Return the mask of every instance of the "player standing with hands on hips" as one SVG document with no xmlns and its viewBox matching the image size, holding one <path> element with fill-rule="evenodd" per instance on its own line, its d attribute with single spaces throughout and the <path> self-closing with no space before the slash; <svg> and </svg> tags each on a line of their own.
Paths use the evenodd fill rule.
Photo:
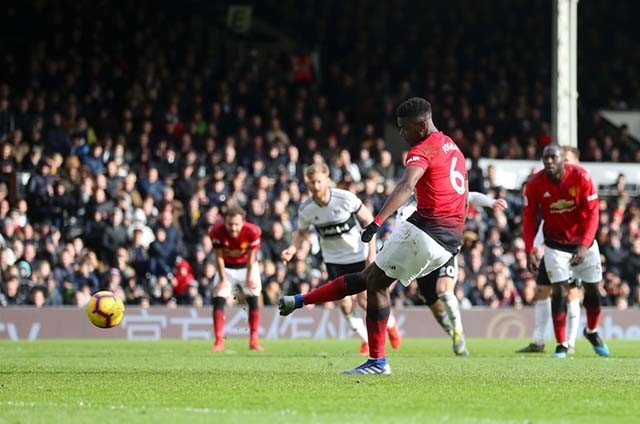
<svg viewBox="0 0 640 424">
<path fill-rule="evenodd" d="M 397 120 L 401 135 L 411 146 L 406 158 L 404 174 L 373 221 L 362 230 L 361 240 L 366 243 L 372 239 L 384 221 L 395 213 L 397 209 L 406 203 L 414 191 L 418 209 L 405 221 L 401 221 L 373 262 L 361 272 L 341 276 L 304 295 L 286 296 L 277 302 L 281 315 L 287 315 L 307 304 L 313 304 L 333 301 L 367 290 L 367 312 L 366 321 L 369 343 L 369 359 L 363 364 L 344 373 L 354 375 L 391 374 L 391 369 L 386 359 L 385 336 L 391 301 L 388 288 L 396 279 L 406 284 L 417 278 L 424 276 L 443 265 L 459 251 L 467 207 L 467 183 L 465 159 L 455 142 L 437 129 L 433 123 L 431 105 L 425 99 L 414 97 L 403 102 L 396 110 Z"/>
<path fill-rule="evenodd" d="M 532 274 L 538 270 L 538 261 L 534 251 L 534 239 L 537 223 L 537 214 L 539 210 L 544 221 L 544 253 L 543 257 L 547 275 L 553 286 L 552 316 L 557 345 L 553 358 L 566 358 L 568 349 L 566 333 L 566 295 L 570 277 L 581 279 L 584 289 L 584 302 L 587 318 L 587 325 L 583 333 L 592 345 L 596 353 L 601 356 L 609 356 L 609 350 L 597 333 L 601 312 L 599 300 L 598 285 L 602 278 L 602 272 L 599 248 L 595 237 L 599 220 L 599 204 L 597 191 L 588 171 L 580 166 L 566 163 L 562 147 L 558 145 L 548 145 L 543 151 L 542 161 L 545 168 L 531 177 L 525 187 L 523 217 L 523 237 L 527 254 L 527 265 Z"/>
</svg>

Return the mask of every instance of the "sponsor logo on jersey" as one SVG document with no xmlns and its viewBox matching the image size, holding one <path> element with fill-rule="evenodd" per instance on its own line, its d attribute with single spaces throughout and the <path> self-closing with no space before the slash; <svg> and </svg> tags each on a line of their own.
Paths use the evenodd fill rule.
<svg viewBox="0 0 640 424">
<path fill-rule="evenodd" d="M 343 234 L 350 232 L 356 225 L 356 221 L 353 213 L 347 220 L 342 222 L 323 226 L 316 226 L 316 230 L 317 230 L 321 237 L 328 238 L 341 236 Z"/>
<path fill-rule="evenodd" d="M 550 213 L 554 214 L 558 214 L 570 212 L 576 209 L 576 204 L 574 200 L 560 199 L 558 201 L 554 202 L 549 205 Z"/>
</svg>

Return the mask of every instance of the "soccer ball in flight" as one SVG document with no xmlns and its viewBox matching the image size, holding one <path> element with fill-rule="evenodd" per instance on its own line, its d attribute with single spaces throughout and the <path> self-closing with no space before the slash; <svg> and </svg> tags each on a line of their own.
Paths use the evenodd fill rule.
<svg viewBox="0 0 640 424">
<path fill-rule="evenodd" d="M 124 305 L 120 298 L 114 293 L 110 291 L 100 291 L 93 294 L 86 308 L 87 315 L 92 324 L 101 328 L 111 328 L 116 326 L 122 321 L 124 314 Z"/>
</svg>

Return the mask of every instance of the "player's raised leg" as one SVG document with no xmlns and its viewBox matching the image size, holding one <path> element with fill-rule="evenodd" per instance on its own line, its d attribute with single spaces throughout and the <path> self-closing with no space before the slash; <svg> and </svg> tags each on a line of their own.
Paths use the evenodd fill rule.
<svg viewBox="0 0 640 424">
<path fill-rule="evenodd" d="M 366 289 L 365 271 L 357 273 L 340 276 L 324 285 L 308 292 L 305 294 L 298 294 L 291 296 L 285 296 L 278 300 L 278 308 L 281 316 L 286 316 L 306 305 L 316 304 L 330 302 L 340 300 L 346 296 L 358 293 Z"/>
</svg>

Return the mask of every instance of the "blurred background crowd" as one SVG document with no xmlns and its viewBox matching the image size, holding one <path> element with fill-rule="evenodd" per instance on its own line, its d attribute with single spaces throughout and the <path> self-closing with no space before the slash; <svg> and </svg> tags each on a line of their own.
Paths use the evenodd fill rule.
<svg viewBox="0 0 640 424">
<path fill-rule="evenodd" d="M 458 143 L 470 161 L 470 188 L 510 202 L 505 214 L 471 208 L 464 236 L 457 295 L 464 307 L 522 307 L 532 304 L 535 279 L 527 270 L 521 231 L 522 193 L 503 189 L 494 168 L 480 169 L 478 158 L 538 160 L 543 147 L 550 142 L 550 10 L 532 14 L 525 0 L 426 2 L 411 6 L 409 1 L 298 2 L 269 0 L 258 2 L 252 9 L 256 31 L 240 34 L 218 17 L 226 15 L 232 2 L 126 2 L 117 6 L 107 1 L 8 2 L 0 19 L 4 32 L 0 57 L 0 305 L 84 305 L 91 293 L 99 289 L 118 290 L 130 305 L 210 305 L 215 263 L 208 230 L 231 201 L 247 209 L 248 219 L 264 230 L 260 257 L 264 305 L 272 305 L 280 295 L 306 291 L 327 279 L 316 237 L 312 233 L 298 257 L 286 266 L 278 260 L 296 227 L 297 206 L 307 197 L 302 173 L 308 164 L 322 160 L 330 165 L 332 181 L 339 187 L 355 192 L 374 213 L 379 210 L 403 168 L 395 125 L 394 106 L 411 95 L 422 95 L 433 103 L 435 124 Z M 598 112 L 598 108 L 640 108 L 640 76 L 629 55 L 638 54 L 630 37 L 639 5 L 627 1 L 613 9 L 607 1 L 594 1 L 580 7 L 580 149 L 582 161 L 640 162 L 640 145 L 625 128 L 612 127 Z M 602 192 L 598 235 L 605 274 L 601 287 L 601 303 L 623 309 L 637 305 L 640 268 L 640 203 L 621 176 Z M 424 304 L 414 285 L 393 290 L 396 307 Z M 392 219 L 379 232 L 380 243 L 394 230 Z"/>
</svg>

